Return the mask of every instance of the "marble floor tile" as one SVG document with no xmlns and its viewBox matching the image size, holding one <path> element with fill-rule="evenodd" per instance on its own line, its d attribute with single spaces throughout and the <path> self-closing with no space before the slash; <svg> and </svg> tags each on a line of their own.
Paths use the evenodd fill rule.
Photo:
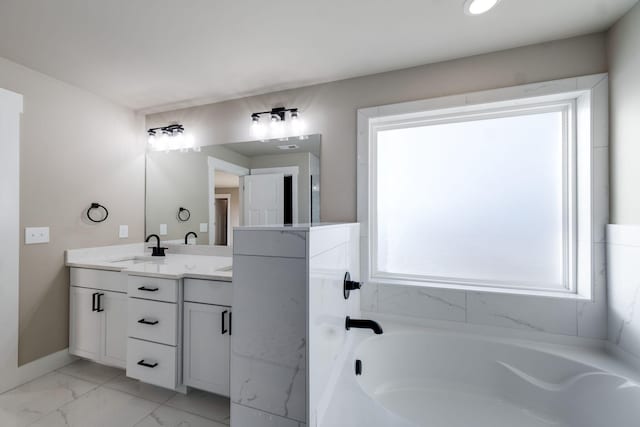
<svg viewBox="0 0 640 427">
<path fill-rule="evenodd" d="M 20 427 L 29 425 L 63 405 L 70 402 L 97 387 L 95 384 L 57 372 L 53 372 L 0 395 L 0 425 L 4 427 Z"/>
<path fill-rule="evenodd" d="M 166 406 L 161 406 L 134 427 L 226 427 L 226 424 L 222 424 L 212 420 L 187 412 Z"/>
<path fill-rule="evenodd" d="M 167 401 L 165 405 L 188 412 L 226 424 L 230 424 L 230 403 L 229 399 L 224 397 L 198 390 L 192 390 L 186 395 L 178 393 L 172 398 Z"/>
<path fill-rule="evenodd" d="M 121 375 L 107 382 L 102 386 L 109 388 L 131 394 L 144 399 L 159 403 L 164 403 L 176 394 L 174 391 L 152 385 Z"/>
<path fill-rule="evenodd" d="M 97 384 L 102 384 L 108 381 L 124 374 L 124 370 L 95 363 L 82 359 L 77 361 L 58 370 L 60 372 L 69 375 Z"/>
<path fill-rule="evenodd" d="M 158 404 L 116 390 L 100 387 L 61 407 L 33 424 L 34 427 L 133 427 L 157 408 Z"/>
</svg>

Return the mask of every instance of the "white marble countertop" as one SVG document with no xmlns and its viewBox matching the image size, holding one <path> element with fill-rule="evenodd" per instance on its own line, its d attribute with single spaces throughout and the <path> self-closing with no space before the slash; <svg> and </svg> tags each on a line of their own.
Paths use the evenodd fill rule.
<svg viewBox="0 0 640 427">
<path fill-rule="evenodd" d="M 133 244 L 135 245 L 122 245 L 107 247 L 70 250 L 66 252 L 66 266 L 70 267 L 95 269 L 124 272 L 131 275 L 176 279 L 189 278 L 222 281 L 232 281 L 232 258 L 219 256 L 180 254 L 168 254 L 164 257 L 151 257 L 149 252 L 145 252 L 144 245 Z"/>
</svg>

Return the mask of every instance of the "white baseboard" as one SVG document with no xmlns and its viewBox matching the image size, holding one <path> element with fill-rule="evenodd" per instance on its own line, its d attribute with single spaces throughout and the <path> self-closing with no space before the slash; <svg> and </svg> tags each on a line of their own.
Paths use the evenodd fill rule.
<svg viewBox="0 0 640 427">
<path fill-rule="evenodd" d="M 64 349 L 21 366 L 17 369 L 16 374 L 9 383 L 0 384 L 0 393 L 7 391 L 30 381 L 41 376 L 56 370 L 67 365 L 77 359 L 74 356 L 70 355 L 68 349 Z"/>
</svg>

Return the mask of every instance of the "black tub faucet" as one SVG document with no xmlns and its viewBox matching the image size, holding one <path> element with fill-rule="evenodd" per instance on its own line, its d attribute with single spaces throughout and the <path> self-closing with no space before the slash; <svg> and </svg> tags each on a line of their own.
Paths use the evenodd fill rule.
<svg viewBox="0 0 640 427">
<path fill-rule="evenodd" d="M 185 245 L 188 245 L 188 239 L 190 235 L 192 235 L 197 239 L 198 237 L 196 233 L 192 231 L 190 231 L 185 235 L 184 242 Z"/>
<path fill-rule="evenodd" d="M 152 256 L 160 256 L 164 257 L 165 253 L 166 247 L 161 247 L 160 244 L 160 237 L 156 234 L 151 234 L 146 238 L 145 242 L 149 242 L 152 238 L 156 238 L 157 240 L 157 246 L 149 247 L 152 251 Z"/>
<path fill-rule="evenodd" d="M 346 330 L 350 330 L 351 328 L 370 329 L 376 334 L 382 334 L 383 330 L 378 323 L 372 320 L 358 319 L 352 319 L 347 315 L 345 324 Z"/>
</svg>

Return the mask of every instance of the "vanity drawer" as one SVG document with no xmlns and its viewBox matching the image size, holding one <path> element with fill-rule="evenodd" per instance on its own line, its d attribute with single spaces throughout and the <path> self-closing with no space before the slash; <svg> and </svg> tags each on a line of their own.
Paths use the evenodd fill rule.
<svg viewBox="0 0 640 427">
<path fill-rule="evenodd" d="M 127 280 L 126 275 L 120 272 L 81 268 L 70 268 L 70 285 L 72 286 L 90 288 L 123 293 L 127 292 Z"/>
<path fill-rule="evenodd" d="M 128 275 L 128 293 L 129 297 L 141 298 L 159 301 L 172 302 L 174 303 L 178 301 L 178 280 Z"/>
<path fill-rule="evenodd" d="M 128 336 L 132 338 L 137 338 L 169 345 L 177 345 L 177 326 L 178 308 L 177 304 L 132 298 L 128 298 L 128 327 L 127 325 Z"/>
<path fill-rule="evenodd" d="M 184 279 L 184 302 L 191 302 L 227 306 L 231 306 L 232 302 L 233 290 L 231 282 L 226 282 L 191 279 Z"/>
<path fill-rule="evenodd" d="M 177 372 L 177 348 L 175 347 L 129 338 L 127 342 L 127 363 L 126 376 L 137 379 L 143 382 L 171 389 L 175 389 L 178 381 Z"/>
</svg>

